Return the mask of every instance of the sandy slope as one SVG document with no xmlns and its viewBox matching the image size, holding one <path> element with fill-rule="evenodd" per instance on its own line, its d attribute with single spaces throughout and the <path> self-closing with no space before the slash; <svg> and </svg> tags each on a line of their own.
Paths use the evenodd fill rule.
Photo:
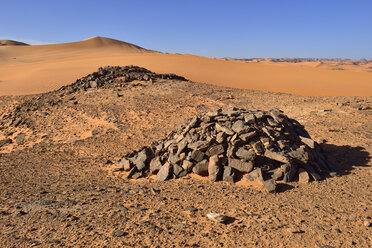
<svg viewBox="0 0 372 248">
<path fill-rule="evenodd" d="M 96 70 L 99 66 L 112 65 L 125 65 L 132 64 L 145 67 L 159 73 L 175 73 L 186 77 L 190 80 L 218 85 L 238 88 L 285 92 L 302 95 L 351 95 L 368 96 L 372 95 L 372 73 L 368 72 L 342 71 L 329 70 L 318 68 L 310 68 L 291 66 L 255 63 L 215 59 L 189 55 L 169 54 L 162 54 L 147 50 L 125 42 L 99 37 L 95 37 L 79 42 L 36 46 L 0 47 L 0 95 L 41 93 L 67 84 L 84 75 Z"/>
</svg>

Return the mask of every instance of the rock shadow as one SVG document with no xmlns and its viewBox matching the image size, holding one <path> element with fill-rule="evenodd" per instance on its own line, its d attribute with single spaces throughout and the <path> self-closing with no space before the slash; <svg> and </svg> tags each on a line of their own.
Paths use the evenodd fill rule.
<svg viewBox="0 0 372 248">
<path fill-rule="evenodd" d="M 332 163 L 335 167 L 336 171 L 339 175 L 345 175 L 350 173 L 356 167 L 362 167 L 371 166 L 371 157 L 370 153 L 365 150 L 365 148 L 360 146 L 354 147 L 347 145 L 343 146 L 339 146 L 331 144 L 322 144 L 321 146 L 324 151 L 327 155 L 328 161 Z"/>
</svg>

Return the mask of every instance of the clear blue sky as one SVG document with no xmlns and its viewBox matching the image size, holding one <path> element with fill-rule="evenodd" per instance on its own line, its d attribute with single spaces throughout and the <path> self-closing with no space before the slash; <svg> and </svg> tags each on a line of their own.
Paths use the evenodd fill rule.
<svg viewBox="0 0 372 248">
<path fill-rule="evenodd" d="M 216 0 L 186 0 L 182 1 L 172 0 L 128 0 L 60 0 L 20 0 L 12 1 L 1 0 L 0 9 L 0 39 L 14 39 L 34 43 L 59 43 L 77 41 L 93 36 L 104 36 L 130 42 L 146 48 L 167 52 L 188 53 L 212 57 L 234 57 L 239 58 L 262 57 L 322 57 L 363 58 L 372 59 L 372 0 L 239 0 L 222 1 Z"/>
</svg>

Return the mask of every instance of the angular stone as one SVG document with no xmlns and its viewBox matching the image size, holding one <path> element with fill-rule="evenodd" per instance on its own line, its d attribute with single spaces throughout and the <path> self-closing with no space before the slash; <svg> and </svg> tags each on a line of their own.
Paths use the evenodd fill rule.
<svg viewBox="0 0 372 248">
<path fill-rule="evenodd" d="M 91 88 L 96 88 L 98 85 L 96 81 L 90 81 L 90 83 L 89 83 Z"/>
<path fill-rule="evenodd" d="M 179 164 L 177 163 L 181 162 L 181 158 L 176 154 L 169 154 L 168 161 L 173 164 Z"/>
<path fill-rule="evenodd" d="M 182 167 L 176 164 L 173 164 L 173 173 L 176 177 L 180 177 L 181 174 L 184 170 Z"/>
<path fill-rule="evenodd" d="M 184 160 L 182 164 L 182 168 L 186 171 L 189 172 L 191 172 L 193 167 L 194 167 L 194 163 L 190 161 L 186 160 Z"/>
<path fill-rule="evenodd" d="M 292 182 L 294 179 L 296 175 L 297 171 L 297 166 L 294 165 L 296 164 L 283 164 L 282 166 L 281 164 L 281 169 L 283 172 L 283 181 L 286 182 Z"/>
<path fill-rule="evenodd" d="M 307 163 L 309 160 L 309 156 L 305 149 L 303 148 L 305 147 L 300 147 L 295 150 L 288 153 L 289 156 L 298 160 L 304 163 Z"/>
<path fill-rule="evenodd" d="M 228 128 L 219 124 L 220 123 L 216 123 L 215 126 L 217 131 L 220 132 L 224 132 L 228 135 L 230 135 L 230 136 L 234 134 L 234 132 Z"/>
<path fill-rule="evenodd" d="M 316 143 L 315 141 L 309 138 L 303 137 L 304 136 L 299 136 L 303 144 L 304 144 L 313 149 L 315 149 Z"/>
<path fill-rule="evenodd" d="M 236 151 L 235 155 L 238 157 L 247 161 L 253 161 L 255 159 L 256 155 L 254 151 L 245 149 L 244 148 L 240 148 Z"/>
<path fill-rule="evenodd" d="M 275 193 L 276 191 L 276 185 L 275 180 L 271 179 L 264 181 L 263 184 L 265 188 L 267 191 L 267 192 L 271 193 Z"/>
<path fill-rule="evenodd" d="M 306 170 L 302 168 L 299 168 L 298 173 L 299 179 L 299 183 L 309 183 L 310 179 L 310 177 Z"/>
<path fill-rule="evenodd" d="M 206 155 L 210 157 L 212 156 L 221 154 L 225 152 L 224 146 L 221 144 L 213 146 L 212 146 L 207 150 Z"/>
<path fill-rule="evenodd" d="M 176 154 L 178 155 L 184 151 L 187 146 L 188 142 L 186 140 L 182 140 L 184 141 L 179 142 L 177 146 L 178 147 L 177 152 Z"/>
<path fill-rule="evenodd" d="M 206 175 L 208 172 L 208 160 L 204 159 L 206 160 L 203 160 L 195 165 L 192 170 L 193 172 L 194 173 L 200 175 Z"/>
<path fill-rule="evenodd" d="M 264 154 L 264 156 L 273 160 L 274 160 L 284 163 L 289 163 L 289 159 L 282 154 L 277 152 L 269 151 L 271 150 L 266 150 Z"/>
<path fill-rule="evenodd" d="M 236 180 L 236 176 L 235 169 L 230 167 L 231 166 L 227 166 L 223 168 L 223 176 L 222 180 L 225 181 L 234 183 Z"/>
<path fill-rule="evenodd" d="M 264 180 L 262 175 L 262 171 L 261 168 L 257 168 L 255 169 L 246 175 L 244 178 L 246 181 L 251 182 L 259 183 L 263 184 Z"/>
<path fill-rule="evenodd" d="M 225 142 L 226 138 L 227 138 L 227 134 L 223 132 L 219 132 L 216 137 L 216 141 L 221 144 L 221 143 Z"/>
<path fill-rule="evenodd" d="M 244 119 L 246 123 L 255 123 L 255 116 L 252 114 L 244 114 Z"/>
<path fill-rule="evenodd" d="M 232 130 L 238 134 L 240 134 L 246 132 L 250 129 L 250 127 L 245 125 L 245 123 L 241 120 L 237 120 L 232 126 Z"/>
<path fill-rule="evenodd" d="M 130 171 L 132 169 L 133 165 L 130 160 L 126 159 L 127 158 L 122 158 L 120 162 L 120 164 L 124 171 Z"/>
<path fill-rule="evenodd" d="M 301 166 L 305 168 L 305 169 L 311 176 L 314 180 L 318 181 L 322 180 L 322 177 L 316 172 L 312 166 L 306 163 L 305 164 L 301 164 Z"/>
<path fill-rule="evenodd" d="M 210 157 L 209 162 L 208 168 L 209 180 L 213 182 L 220 180 L 221 172 L 222 172 L 220 162 L 219 164 L 219 159 L 217 155 L 215 155 Z"/>
<path fill-rule="evenodd" d="M 202 151 L 206 150 L 209 146 L 210 145 L 210 141 L 206 140 L 204 141 L 197 141 L 188 145 L 188 149 L 189 148 L 193 150 L 198 150 Z"/>
<path fill-rule="evenodd" d="M 202 161 L 205 155 L 205 153 L 198 150 L 195 150 L 191 152 L 191 159 L 192 159 L 197 162 L 198 162 Z"/>
<path fill-rule="evenodd" d="M 265 149 L 263 145 L 260 141 L 257 142 L 252 145 L 252 146 L 254 150 L 256 153 L 257 154 L 264 154 L 265 150 Z"/>
<path fill-rule="evenodd" d="M 173 172 L 173 166 L 169 163 L 165 163 L 161 168 L 157 174 L 156 177 L 156 179 L 160 181 L 164 181 L 168 179 L 172 176 Z"/>
<path fill-rule="evenodd" d="M 154 174 L 159 173 L 157 172 L 161 169 L 162 165 L 160 158 L 161 157 L 156 157 L 152 159 L 150 163 L 150 174 Z"/>
<path fill-rule="evenodd" d="M 247 173 L 251 171 L 252 171 L 254 166 L 252 161 L 245 162 L 238 159 L 229 158 L 228 161 L 228 166 L 233 168 L 241 172 L 243 172 Z"/>
<path fill-rule="evenodd" d="M 244 141 L 248 141 L 252 138 L 256 136 L 257 132 L 255 131 L 250 131 L 252 132 L 245 133 L 240 135 L 239 138 Z"/>
</svg>

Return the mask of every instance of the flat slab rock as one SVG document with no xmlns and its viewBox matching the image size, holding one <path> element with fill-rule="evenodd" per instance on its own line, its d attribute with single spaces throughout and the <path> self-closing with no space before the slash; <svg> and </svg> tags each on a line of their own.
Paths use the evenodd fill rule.
<svg viewBox="0 0 372 248">
<path fill-rule="evenodd" d="M 220 181 L 235 182 L 239 175 L 244 176 L 244 180 L 259 182 L 271 193 L 276 191 L 276 181 L 281 180 L 288 182 L 298 178 L 304 183 L 312 180 L 321 180 L 332 172 L 334 166 L 326 161 L 326 157 L 320 146 L 311 138 L 300 123 L 288 117 L 281 111 L 275 108 L 268 111 L 249 109 L 230 108 L 225 110 L 219 109 L 205 113 L 200 113 L 163 138 L 148 146 L 124 156 L 122 163 L 124 170 L 134 170 L 133 177 L 156 175 L 157 180 L 163 181 L 184 176 L 190 173 L 195 173 L 202 176 L 209 176 L 210 181 Z"/>
</svg>

